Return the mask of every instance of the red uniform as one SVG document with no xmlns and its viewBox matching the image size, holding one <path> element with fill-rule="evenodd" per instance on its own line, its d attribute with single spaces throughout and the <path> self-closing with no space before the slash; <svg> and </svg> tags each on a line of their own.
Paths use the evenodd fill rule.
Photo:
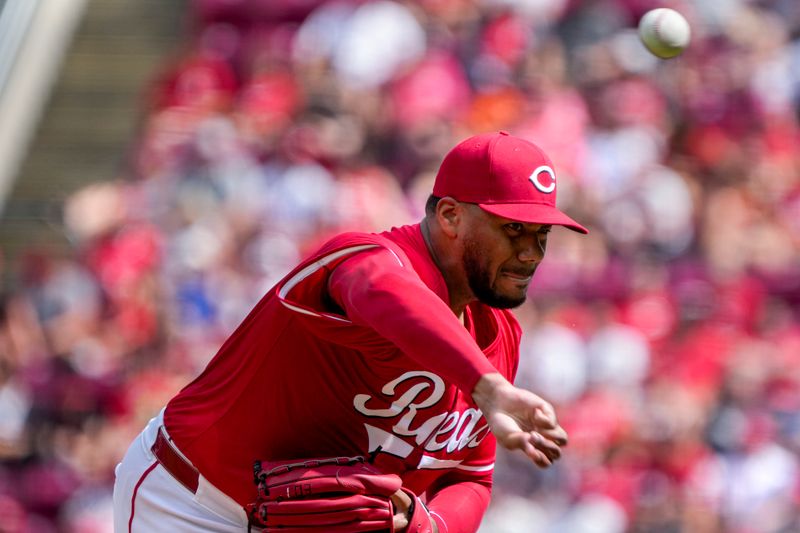
<svg viewBox="0 0 800 533">
<path fill-rule="evenodd" d="M 427 491 L 428 505 L 442 532 L 475 531 L 488 504 L 495 453 L 495 440 L 469 394 L 482 374 L 498 371 L 512 382 L 516 371 L 521 330 L 512 313 L 475 302 L 467 306 L 463 326 L 449 308 L 445 281 L 428 252 L 418 224 L 378 234 L 345 234 L 330 241 L 314 256 L 301 264 L 270 291 L 225 343 L 203 373 L 167 404 L 163 422 L 176 445 L 210 482 L 244 506 L 257 498 L 251 471 L 255 460 L 293 459 L 339 455 L 372 455 L 379 467 L 402 476 L 405 486 L 419 495 Z"/>
</svg>

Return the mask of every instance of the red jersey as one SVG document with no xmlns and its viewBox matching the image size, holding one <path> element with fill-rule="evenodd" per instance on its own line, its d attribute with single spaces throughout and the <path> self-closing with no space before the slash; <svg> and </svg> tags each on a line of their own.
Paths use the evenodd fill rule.
<svg viewBox="0 0 800 533">
<path fill-rule="evenodd" d="M 495 454 L 495 440 L 469 393 L 483 374 L 498 371 L 512 382 L 516 372 L 521 329 L 510 311 L 494 309 L 475 301 L 467 307 L 463 326 L 449 307 L 445 281 L 429 254 L 418 224 L 378 234 L 347 233 L 331 240 L 269 291 L 228 339 L 203 372 L 168 403 L 163 421 L 173 440 L 204 477 L 244 506 L 257 498 L 251 474 L 254 461 L 346 455 L 371 455 L 382 469 L 401 475 L 407 488 L 427 496 L 432 513 L 447 522 L 449 532 L 475 530 L 488 502 Z M 471 482 L 470 492 L 477 492 L 469 520 L 459 516 L 464 510 L 453 511 L 453 504 L 465 506 L 470 499 L 445 488 Z M 437 510 L 437 500 L 448 502 Z"/>
</svg>

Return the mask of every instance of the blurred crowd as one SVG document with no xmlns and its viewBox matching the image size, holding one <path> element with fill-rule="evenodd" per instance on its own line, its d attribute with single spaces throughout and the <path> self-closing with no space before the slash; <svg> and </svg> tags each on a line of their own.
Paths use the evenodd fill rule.
<svg viewBox="0 0 800 533">
<path fill-rule="evenodd" d="M 787 533 L 800 531 L 800 3 L 796 0 L 340 0 L 195 0 L 188 3 L 191 33 L 144 92 L 139 129 L 123 173 L 77 191 L 64 205 L 64 226 L 75 253 L 57 258 L 32 249 L 9 268 L 13 281 L 0 298 L 0 532 L 109 532 L 114 466 L 146 421 L 212 357 L 220 344 L 268 288 L 326 237 L 342 230 L 378 230 L 419 220 L 438 165 L 447 149 L 471 133 L 503 129 L 530 139 L 550 153 L 560 180 L 559 206 L 590 229 L 589 236 L 558 229 L 519 316 L 525 330 L 518 381 L 554 402 L 572 441 L 562 462 L 542 472 L 515 455 L 499 452 L 493 501 L 480 533 L 542 532 L 547 533 Z M 647 8 L 671 6 L 689 18 L 692 45 L 677 59 L 657 60 L 640 45 L 634 26 Z"/>
</svg>

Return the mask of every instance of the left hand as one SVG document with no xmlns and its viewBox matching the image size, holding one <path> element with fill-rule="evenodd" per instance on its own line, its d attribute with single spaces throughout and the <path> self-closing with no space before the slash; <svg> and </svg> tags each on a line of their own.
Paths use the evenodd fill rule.
<svg viewBox="0 0 800 533">
<path fill-rule="evenodd" d="M 472 395 L 500 445 L 509 450 L 519 449 L 540 467 L 545 468 L 561 457 L 561 448 L 567 444 L 567 432 L 558 424 L 554 408 L 551 404 L 532 392 L 514 386 L 498 373 L 483 375 L 476 385 Z"/>
</svg>

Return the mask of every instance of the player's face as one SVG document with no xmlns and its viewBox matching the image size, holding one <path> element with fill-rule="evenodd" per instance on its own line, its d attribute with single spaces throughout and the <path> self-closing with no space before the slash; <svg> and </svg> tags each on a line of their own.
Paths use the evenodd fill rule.
<svg viewBox="0 0 800 533">
<path fill-rule="evenodd" d="M 478 300 L 492 307 L 499 308 L 511 308 L 519 306 L 525 301 L 528 288 L 537 267 L 544 257 L 550 225 L 532 224 L 523 223 L 489 214 L 473 204 L 470 208 L 473 218 L 470 230 L 464 239 L 463 254 L 463 266 L 469 287 Z"/>
</svg>

